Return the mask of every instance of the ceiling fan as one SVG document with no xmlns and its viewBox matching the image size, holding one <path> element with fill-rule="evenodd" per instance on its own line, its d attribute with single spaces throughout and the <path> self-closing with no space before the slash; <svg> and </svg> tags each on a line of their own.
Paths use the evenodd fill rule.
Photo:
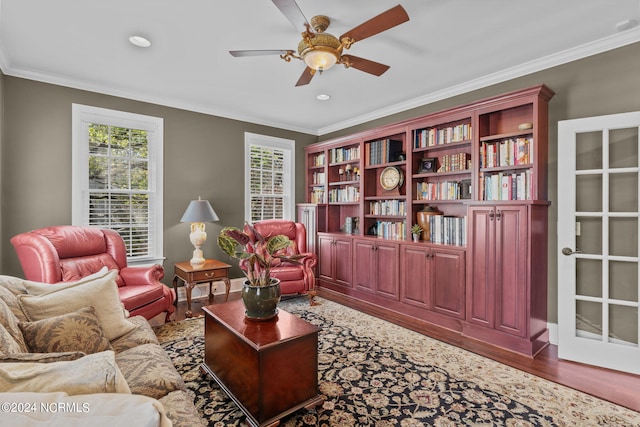
<svg viewBox="0 0 640 427">
<path fill-rule="evenodd" d="M 389 66 L 356 56 L 343 54 L 343 49 L 348 49 L 356 42 L 367 38 L 392 28 L 409 20 L 409 16 L 400 4 L 376 16 L 345 33 L 338 38 L 331 34 L 324 32 L 330 24 L 330 19 L 323 15 L 314 16 L 309 23 L 303 14 L 295 0 L 272 0 L 273 2 L 297 30 L 304 27 L 297 49 L 297 53 L 293 50 L 238 50 L 228 52 L 235 57 L 266 55 L 278 55 L 287 62 L 294 58 L 303 60 L 307 66 L 295 86 L 300 86 L 308 84 L 316 73 L 322 73 L 337 63 L 343 64 L 347 68 L 351 67 L 379 77 L 390 68 Z"/>
</svg>

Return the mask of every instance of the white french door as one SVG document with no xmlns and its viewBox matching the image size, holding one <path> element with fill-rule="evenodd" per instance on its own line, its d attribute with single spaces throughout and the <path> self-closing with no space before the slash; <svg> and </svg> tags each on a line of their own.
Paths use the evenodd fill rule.
<svg viewBox="0 0 640 427">
<path fill-rule="evenodd" d="M 558 356 L 562 358 L 632 373 L 640 374 L 639 317 L 639 295 L 640 291 L 639 258 L 640 167 L 638 157 L 640 149 L 640 112 L 620 114 L 562 121 L 558 125 Z"/>
</svg>

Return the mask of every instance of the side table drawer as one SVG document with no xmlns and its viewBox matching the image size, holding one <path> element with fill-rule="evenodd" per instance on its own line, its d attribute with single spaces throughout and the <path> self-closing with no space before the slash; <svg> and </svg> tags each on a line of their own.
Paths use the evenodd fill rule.
<svg viewBox="0 0 640 427">
<path fill-rule="evenodd" d="M 192 282 L 202 281 L 215 280 L 213 279 L 224 278 L 228 276 L 227 269 L 216 269 L 218 270 L 207 271 L 193 272 L 192 277 Z"/>
</svg>

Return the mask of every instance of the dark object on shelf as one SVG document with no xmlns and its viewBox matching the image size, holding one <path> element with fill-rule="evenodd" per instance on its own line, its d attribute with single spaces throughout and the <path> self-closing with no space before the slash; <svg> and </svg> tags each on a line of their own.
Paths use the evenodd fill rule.
<svg viewBox="0 0 640 427">
<path fill-rule="evenodd" d="M 398 154 L 396 161 L 404 161 L 406 158 L 406 153 L 402 152 Z"/>
<path fill-rule="evenodd" d="M 462 179 L 461 182 L 461 199 L 471 199 L 471 180 L 469 179 Z"/>
<path fill-rule="evenodd" d="M 368 230 L 367 234 L 369 235 L 373 235 L 373 236 L 377 235 L 377 228 L 376 223 L 368 228 Z"/>
<path fill-rule="evenodd" d="M 422 159 L 420 164 L 419 173 L 431 173 L 436 172 L 437 168 L 437 158 L 426 158 Z"/>
</svg>

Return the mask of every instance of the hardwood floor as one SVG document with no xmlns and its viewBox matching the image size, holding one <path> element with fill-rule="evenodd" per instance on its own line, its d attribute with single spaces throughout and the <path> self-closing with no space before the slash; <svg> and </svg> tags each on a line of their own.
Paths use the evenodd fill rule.
<svg viewBox="0 0 640 427">
<path fill-rule="evenodd" d="M 551 344 L 533 359 L 475 341 L 462 338 L 458 335 L 444 331 L 438 328 L 426 334 L 431 337 L 460 347 L 529 373 L 631 409 L 640 412 L 640 376 L 622 373 L 617 371 L 610 370 L 558 359 L 557 352 L 557 346 Z M 224 302 L 224 296 L 217 294 L 211 302 L 207 297 L 192 301 L 192 311 L 194 316 L 203 315 L 202 307 L 207 305 L 220 303 Z M 186 301 L 180 301 L 172 318 L 175 321 L 184 320 L 186 311 Z M 164 316 L 160 315 L 150 321 L 154 325 L 162 324 Z M 239 292 L 230 293 L 229 300 L 240 298 Z"/>
</svg>

